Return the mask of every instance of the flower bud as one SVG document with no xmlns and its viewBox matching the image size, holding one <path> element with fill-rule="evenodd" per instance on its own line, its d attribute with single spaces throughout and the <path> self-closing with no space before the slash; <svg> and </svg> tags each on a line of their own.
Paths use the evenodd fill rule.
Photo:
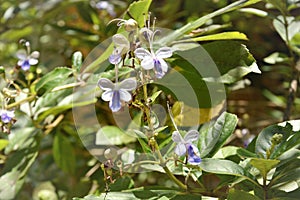
<svg viewBox="0 0 300 200">
<path fill-rule="evenodd" d="M 117 150 L 114 148 L 109 148 L 105 150 L 104 153 L 104 157 L 109 160 L 115 160 L 118 156 Z"/>
<path fill-rule="evenodd" d="M 136 29 L 138 26 L 137 22 L 133 19 L 131 17 L 128 21 L 127 19 L 125 23 L 124 21 L 124 27 L 126 31 L 131 32 L 135 30 L 136 30 Z"/>
</svg>

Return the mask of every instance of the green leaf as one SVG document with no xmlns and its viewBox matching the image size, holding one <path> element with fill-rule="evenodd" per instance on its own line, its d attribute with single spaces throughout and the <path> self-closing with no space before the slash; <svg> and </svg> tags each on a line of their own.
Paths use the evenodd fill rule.
<svg viewBox="0 0 300 200">
<path fill-rule="evenodd" d="M 96 135 L 96 139 L 95 143 L 98 145 L 116 145 L 127 144 L 133 142 L 135 142 L 137 138 L 136 137 L 135 135 L 129 132 L 126 132 L 117 127 L 113 126 L 104 126 L 98 131 Z"/>
<path fill-rule="evenodd" d="M 221 115 L 213 124 L 214 125 L 210 124 L 213 122 L 208 123 L 201 128 L 200 130 L 201 136 L 198 143 L 201 158 L 202 157 L 210 157 L 212 156 L 222 147 L 233 132 L 236 126 L 238 121 L 236 116 L 232 114 L 224 112 Z"/>
<path fill-rule="evenodd" d="M 214 34 L 203 36 L 193 38 L 181 41 L 179 42 L 187 42 L 191 41 L 198 42 L 208 41 L 225 40 L 248 40 L 247 36 L 245 34 L 235 31 L 231 31 L 233 32 L 226 32 Z"/>
<path fill-rule="evenodd" d="M 282 39 L 286 42 L 287 42 L 291 41 L 295 34 L 299 33 L 300 29 L 300 21 L 298 21 L 294 18 L 296 17 L 289 16 L 283 17 L 285 16 L 278 16 L 273 22 L 273 24 L 276 30 Z M 285 19 L 287 23 L 286 25 L 285 23 Z M 287 30 L 286 28 L 287 25 Z"/>
<path fill-rule="evenodd" d="M 244 6 L 248 6 L 256 3 L 262 1 L 260 0 L 251 0 L 247 1 L 243 0 L 239 0 L 223 8 L 221 8 L 196 20 L 187 24 L 179 29 L 171 33 L 159 41 L 160 44 L 165 45 L 166 45 L 180 38 L 186 34 L 199 27 L 203 25 L 208 21 L 215 17 L 231 11 L 235 10 Z"/>
<path fill-rule="evenodd" d="M 204 158 L 206 159 L 202 159 L 202 161 L 199 165 L 200 168 L 204 171 L 211 173 L 219 174 L 223 174 L 239 176 L 243 176 L 244 174 L 243 168 L 237 164 L 229 160 L 222 160 L 218 159 Z"/>
<path fill-rule="evenodd" d="M 127 11 L 129 16 L 127 17 L 131 18 L 131 17 L 135 19 L 140 27 L 144 27 L 145 23 L 145 17 L 143 16 L 147 16 L 149 8 L 151 4 L 152 0 L 139 0 L 141 1 L 136 1 L 131 4 L 130 5 Z"/>
<path fill-rule="evenodd" d="M 255 145 L 255 153 L 265 158 L 269 157 L 271 159 L 275 159 L 285 152 L 289 150 L 289 149 L 296 148 L 300 146 L 300 136 L 299 131 L 295 133 L 292 129 L 292 127 L 288 122 L 285 127 L 277 125 L 272 125 L 262 130 L 262 131 L 258 136 Z M 275 145 L 272 150 L 272 137 L 276 134 L 281 134 L 282 138 L 280 143 Z"/>
<path fill-rule="evenodd" d="M 18 182 L 19 176 L 20 175 L 18 171 L 12 171 L 5 174 L 0 177 L 0 195 L 1 199 L 5 200 L 14 199 L 17 193 L 16 183 Z"/>
<path fill-rule="evenodd" d="M 4 139 L 0 139 L 0 151 L 4 149 L 8 144 L 9 143 L 8 140 Z"/>
<path fill-rule="evenodd" d="M 110 187 L 110 191 L 120 191 L 129 189 L 133 187 L 134 185 L 134 181 L 128 176 L 124 176 L 122 177 L 121 177 L 117 179 L 116 180 L 113 184 L 110 184 L 109 189 Z"/>
<path fill-rule="evenodd" d="M 259 200 L 261 199 L 256 196 L 254 196 L 254 195 L 244 191 L 239 190 L 232 188 L 229 190 L 229 193 L 227 199 L 230 200 L 241 200 L 239 199 L 248 200 Z"/>
<path fill-rule="evenodd" d="M 36 91 L 38 95 L 41 95 L 45 93 L 49 92 L 54 88 L 63 84 L 68 77 L 72 74 L 72 69 L 64 67 L 58 67 L 60 68 L 56 68 L 52 71 L 43 76 L 37 83 L 36 86 Z"/>
<path fill-rule="evenodd" d="M 260 171 L 260 173 L 263 177 L 267 177 L 267 173 L 272 169 L 275 168 L 280 161 L 281 160 L 274 160 L 259 158 L 252 158 L 250 162 L 251 166 L 252 165 Z"/>
<path fill-rule="evenodd" d="M 65 172 L 72 174 L 74 174 L 76 166 L 76 159 L 74 149 L 70 142 L 68 138 L 62 134 L 63 133 L 57 132 L 54 138 L 53 147 L 53 155 L 55 163 Z"/>
<path fill-rule="evenodd" d="M 229 84 L 233 83 L 239 80 L 244 76 L 251 72 L 261 73 L 258 67 L 254 58 L 250 53 L 246 46 L 236 41 L 219 41 L 203 45 L 205 49 L 210 55 L 217 66 L 222 76 L 220 77 L 205 77 L 204 80 L 210 82 L 217 82 Z"/>
<path fill-rule="evenodd" d="M 154 92 L 150 98 L 152 103 L 153 102 L 154 103 L 156 99 L 162 92 L 160 89 L 159 91 L 156 91 L 155 94 Z"/>
</svg>

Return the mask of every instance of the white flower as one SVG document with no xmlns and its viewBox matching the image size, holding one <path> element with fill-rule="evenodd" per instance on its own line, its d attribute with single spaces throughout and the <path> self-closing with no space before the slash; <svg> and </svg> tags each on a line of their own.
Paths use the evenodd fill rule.
<svg viewBox="0 0 300 200">
<path fill-rule="evenodd" d="M 137 48 L 134 52 L 136 57 L 140 59 L 141 59 L 141 67 L 142 67 L 146 70 L 154 69 L 155 74 L 157 78 L 162 78 L 168 70 L 168 65 L 165 61 L 164 58 L 168 58 L 172 56 L 172 49 L 169 47 L 163 47 L 154 52 L 153 51 L 151 47 L 149 52 L 147 49 L 143 48 Z"/>
<path fill-rule="evenodd" d="M 98 86 L 104 91 L 102 94 L 101 98 L 105 101 L 109 101 L 109 106 L 112 111 L 112 112 L 116 112 L 120 110 L 122 106 L 121 105 L 121 101 L 128 102 L 132 99 L 132 95 L 128 92 L 133 90 L 137 87 L 137 83 L 135 78 L 129 78 L 124 80 L 120 82 L 114 83 L 108 79 L 106 78 L 101 78 L 98 82 Z"/>
<path fill-rule="evenodd" d="M 114 49 L 113 53 L 109 56 L 109 59 L 110 63 L 114 64 L 118 64 L 122 59 L 121 56 L 125 54 L 129 51 L 130 45 L 129 41 L 127 39 L 124 35 L 120 34 L 115 34 L 112 38 L 112 40 L 114 44 Z"/>
<path fill-rule="evenodd" d="M 199 152 L 198 148 L 191 142 L 197 141 L 199 137 L 199 135 L 198 131 L 194 130 L 190 130 L 185 136 L 183 139 L 181 135 L 178 131 L 174 131 L 172 135 L 172 140 L 177 144 L 175 148 L 175 152 L 178 156 L 187 155 L 187 162 L 193 165 L 197 165 L 201 162 L 201 158 L 199 156 Z"/>
<path fill-rule="evenodd" d="M 19 60 L 17 64 L 19 65 L 17 66 L 21 66 L 21 68 L 25 71 L 29 70 L 31 65 L 36 65 L 38 63 L 39 53 L 38 51 L 33 51 L 29 56 L 28 53 L 24 50 L 18 50 L 16 56 L 17 56 Z"/>
</svg>

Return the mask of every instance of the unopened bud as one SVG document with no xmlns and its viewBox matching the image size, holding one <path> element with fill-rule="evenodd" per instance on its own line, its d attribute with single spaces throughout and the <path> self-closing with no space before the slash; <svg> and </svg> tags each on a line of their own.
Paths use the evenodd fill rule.
<svg viewBox="0 0 300 200">
<path fill-rule="evenodd" d="M 104 153 L 104 157 L 109 160 L 115 160 L 118 156 L 117 150 L 114 148 L 109 148 L 105 150 Z"/>
<path fill-rule="evenodd" d="M 137 22 L 133 19 L 131 17 L 128 21 L 127 19 L 125 23 L 124 22 L 124 27 L 126 31 L 131 32 L 135 30 L 136 30 L 136 29 L 138 26 Z"/>
</svg>

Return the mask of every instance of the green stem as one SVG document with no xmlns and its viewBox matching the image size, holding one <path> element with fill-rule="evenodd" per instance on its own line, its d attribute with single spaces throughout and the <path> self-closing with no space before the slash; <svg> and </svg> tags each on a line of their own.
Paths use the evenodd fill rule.
<svg viewBox="0 0 300 200">
<path fill-rule="evenodd" d="M 181 182 L 181 181 L 176 178 L 166 165 L 166 162 L 163 157 L 159 149 L 159 147 L 154 135 L 153 130 L 153 126 L 151 120 L 151 115 L 149 106 L 147 102 L 148 100 L 147 89 L 147 85 L 145 84 L 143 84 L 144 100 L 146 104 L 144 107 L 146 116 L 147 118 L 148 125 L 151 131 L 152 131 L 152 135 L 150 139 L 151 141 L 152 139 L 154 143 L 155 153 L 156 151 L 159 158 L 160 164 L 163 168 L 169 178 L 182 189 L 187 190 L 187 186 Z"/>
<path fill-rule="evenodd" d="M 185 185 L 179 180 L 174 176 L 167 166 L 164 166 L 163 168 L 166 173 L 171 180 L 181 188 L 184 190 L 187 190 L 187 186 Z"/>
<path fill-rule="evenodd" d="M 6 108 L 6 109 L 10 109 L 14 107 L 18 106 L 23 103 L 25 102 L 29 102 L 35 99 L 36 95 L 32 95 L 28 97 L 16 102 L 9 104 Z"/>
</svg>

